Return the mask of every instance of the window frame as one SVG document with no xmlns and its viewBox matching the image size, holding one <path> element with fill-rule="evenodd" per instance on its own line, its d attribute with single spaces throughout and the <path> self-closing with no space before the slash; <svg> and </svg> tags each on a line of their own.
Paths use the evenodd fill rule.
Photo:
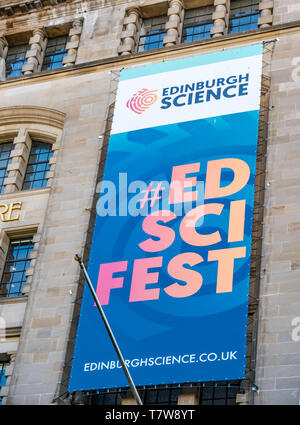
<svg viewBox="0 0 300 425">
<path fill-rule="evenodd" d="M 9 298 L 23 296 L 22 290 L 27 281 L 26 272 L 29 268 L 31 263 L 30 254 L 34 250 L 33 234 L 31 237 L 25 236 L 17 238 L 9 238 L 9 242 L 4 263 L 2 269 L 1 277 L 0 282 L 0 298 Z M 25 243 L 31 247 L 29 248 L 25 248 L 27 251 L 27 256 L 23 258 L 16 258 L 13 260 L 9 259 L 10 254 L 12 254 L 14 249 L 13 245 L 18 244 L 19 247 Z M 7 267 L 15 267 L 11 274 L 13 276 L 17 275 L 17 273 L 23 273 L 19 281 L 4 282 L 5 274 L 8 274 Z M 15 287 L 15 284 L 19 285 L 19 289 L 15 292 L 11 292 L 11 288 Z M 16 266 L 21 263 L 25 263 L 24 267 L 19 271 Z M 6 295 L 3 295 L 3 285 L 7 290 Z M 22 247 L 17 254 L 23 249 Z"/>
<path fill-rule="evenodd" d="M 248 31 L 252 31 L 259 28 L 258 21 L 260 17 L 259 0 L 247 0 L 250 4 L 243 6 L 234 6 L 235 4 L 240 3 L 241 0 L 237 0 L 235 1 L 231 0 L 229 13 L 228 20 L 228 34 L 236 34 Z M 239 10 L 247 7 L 251 7 L 251 10 L 249 14 L 240 16 L 236 16 L 241 13 L 237 11 L 236 15 L 231 14 L 235 10 Z M 233 25 L 233 20 L 241 21 L 241 19 L 250 17 L 250 23 L 244 24 L 238 23 L 238 25 Z M 258 25 L 254 28 L 242 29 L 246 26 L 250 26 L 255 23 Z M 252 22 L 252 17 L 257 15 L 257 22 Z M 253 7 L 257 7 L 258 9 L 252 10 Z M 238 28 L 237 32 L 232 30 Z"/>
<path fill-rule="evenodd" d="M 213 5 L 194 7 L 196 8 L 185 9 L 183 19 L 181 33 L 180 44 L 188 43 L 190 42 L 202 40 L 208 40 L 211 38 L 211 34 L 210 29 L 214 26 L 214 22 L 212 18 L 214 11 L 214 5 L 212 4 Z M 209 32 L 209 37 L 198 38 L 187 41 L 184 40 L 184 32 L 186 28 L 193 28 L 201 26 L 207 26 L 205 25 L 210 25 Z M 205 10 L 211 9 L 211 13 L 204 13 L 196 16 L 195 18 L 203 16 L 203 17 L 210 16 L 210 19 L 204 19 L 189 25 L 185 24 L 186 17 L 187 13 L 188 13 L 193 10 L 198 10 L 196 9 L 201 9 Z M 200 33 L 192 34 L 192 38 L 195 35 L 202 34 L 202 32 Z M 208 32 L 204 31 L 203 33 L 204 35 Z M 189 18 L 187 19 L 193 19 L 193 17 Z"/>
<path fill-rule="evenodd" d="M 40 66 L 40 71 L 42 72 L 51 71 L 57 69 L 59 69 L 63 67 L 63 60 L 66 55 L 67 57 L 67 51 L 66 47 L 69 41 L 69 34 L 63 34 L 65 35 L 61 35 L 54 37 L 49 36 L 47 38 L 43 52 L 43 55 Z M 64 51 L 62 55 L 61 62 L 61 66 L 52 68 L 54 67 L 44 69 L 45 65 L 45 60 L 49 57 L 53 57 L 61 55 L 55 51 L 53 55 L 47 55 L 47 49 L 52 48 L 57 46 L 49 46 L 49 44 L 52 40 L 56 40 L 60 38 L 65 38 L 64 47 Z M 53 63 L 59 63 L 54 61 Z M 50 63 L 51 63 L 52 66 L 52 60 Z"/>
<path fill-rule="evenodd" d="M 47 186 L 47 174 L 50 170 L 51 167 L 50 160 L 53 156 L 54 153 L 52 149 L 52 143 L 41 141 L 36 140 L 33 138 L 31 138 L 31 145 L 26 165 L 25 173 L 24 173 L 21 191 L 28 190 L 41 189 Z M 37 156 L 42 155 L 47 155 L 47 161 L 42 160 L 42 161 L 30 163 L 31 155 Z M 33 153 L 33 149 L 35 148 L 39 149 L 43 144 L 49 146 L 48 152 L 41 152 Z M 42 179 L 26 180 L 26 176 L 35 175 L 39 173 L 43 173 Z M 34 170 L 33 172 L 29 172 L 29 167 L 36 167 L 45 164 L 45 170 Z M 43 181 L 42 185 L 37 187 L 32 187 L 32 185 L 38 181 Z M 27 183 L 31 183 L 29 187 L 24 187 Z M 46 184 L 43 183 L 46 182 Z"/>
<path fill-rule="evenodd" d="M 26 53 L 30 50 L 30 46 L 29 43 L 24 43 L 22 44 L 12 45 L 8 45 L 7 51 L 5 59 L 6 71 L 6 79 L 15 78 L 23 75 L 22 70 L 22 66 L 26 64 L 27 62 Z M 8 62 L 8 60 L 10 53 L 11 50 L 20 48 L 21 47 L 25 47 L 24 56 L 22 63 L 20 60 L 15 60 L 15 62 Z M 20 68 L 16 71 L 19 71 L 17 75 L 13 75 L 9 76 L 10 74 L 7 73 L 7 67 L 9 63 L 13 63 L 15 64 L 19 63 L 21 64 L 21 68 Z M 11 73 L 13 73 L 15 71 L 12 69 Z M 14 53 L 17 54 L 19 53 Z"/>
<path fill-rule="evenodd" d="M 140 53 L 163 48 L 163 40 L 166 35 L 167 35 L 166 24 L 168 21 L 168 16 L 167 14 L 163 14 L 161 15 L 155 16 L 147 18 L 143 18 L 142 21 L 141 28 L 139 32 L 139 36 L 137 44 L 137 52 Z M 165 21 L 155 25 L 160 25 L 164 27 L 158 30 L 152 29 L 152 24 L 150 27 L 150 31 L 146 32 L 143 34 L 144 25 L 145 21 L 148 21 L 157 19 L 158 18 L 165 18 Z M 162 36 L 162 39 L 155 41 L 141 44 L 141 39 L 145 40 L 148 36 L 151 40 L 151 37 L 155 37 L 156 36 Z M 161 44 L 160 46 L 151 48 L 149 49 L 145 49 L 145 46 L 148 46 L 152 44 Z M 155 33 L 151 34 L 148 33 L 152 31 L 155 31 Z M 143 49 L 140 48 L 143 47 Z"/>
</svg>

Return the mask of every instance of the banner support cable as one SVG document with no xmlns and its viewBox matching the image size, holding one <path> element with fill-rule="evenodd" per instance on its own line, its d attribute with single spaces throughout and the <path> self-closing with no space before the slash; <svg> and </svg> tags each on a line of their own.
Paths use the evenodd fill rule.
<svg viewBox="0 0 300 425">
<path fill-rule="evenodd" d="M 251 259 L 250 280 L 253 284 L 250 286 L 248 318 L 247 343 L 248 347 L 246 373 L 246 377 L 241 386 L 244 390 L 250 389 L 250 397 L 249 404 L 253 404 L 254 400 L 254 395 L 259 389 L 255 383 L 256 362 L 258 338 L 259 312 L 260 306 L 260 282 L 266 270 L 261 271 L 261 260 L 263 256 L 261 252 L 262 248 L 263 234 L 264 198 L 266 187 L 265 181 L 266 173 L 267 150 L 268 136 L 269 114 L 274 108 L 272 103 L 271 86 L 271 69 L 272 59 L 276 43 L 280 39 L 274 39 L 263 42 L 264 49 L 262 67 L 261 92 L 260 113 L 258 143 L 257 162 L 255 188 L 254 214 L 256 217 L 252 223 L 259 227 L 254 231 L 260 235 L 252 238 L 252 248 Z"/>
</svg>

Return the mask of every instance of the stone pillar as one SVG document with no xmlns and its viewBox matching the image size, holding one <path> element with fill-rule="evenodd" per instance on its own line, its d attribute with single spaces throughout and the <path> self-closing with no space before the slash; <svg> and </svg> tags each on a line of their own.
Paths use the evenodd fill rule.
<svg viewBox="0 0 300 425">
<path fill-rule="evenodd" d="M 24 75 L 31 74 L 39 71 L 42 64 L 43 56 L 43 50 L 45 49 L 46 41 L 46 37 L 45 32 L 43 28 L 39 28 L 34 30 L 33 31 L 33 35 L 29 41 L 30 49 L 27 51 L 26 56 L 27 62 L 22 66 L 22 71 Z"/>
<path fill-rule="evenodd" d="M 31 146 L 31 139 L 26 129 L 25 128 L 21 128 L 18 133 L 13 142 L 15 148 L 11 151 L 10 158 L 12 159 L 11 163 L 7 166 L 8 176 L 4 179 L 5 193 L 9 193 L 21 190 L 23 180 L 26 170 L 27 163 L 30 152 Z"/>
<path fill-rule="evenodd" d="M 121 45 L 119 46 L 118 53 L 121 55 L 126 55 L 134 53 L 136 49 L 138 42 L 138 34 L 140 30 L 141 25 L 140 12 L 138 8 L 132 8 L 127 11 L 127 17 L 125 17 L 123 25 L 123 30 L 120 37 L 121 41 Z"/>
<path fill-rule="evenodd" d="M 15 352 L 9 352 L 8 354 L 10 358 L 10 362 L 9 366 L 5 369 L 6 384 L 5 386 L 1 388 L 0 395 L 2 398 L 2 405 L 6 405 L 7 403 L 7 398 L 9 393 L 9 389 L 13 372 L 15 362 L 16 354 Z"/>
<path fill-rule="evenodd" d="M 8 45 L 8 44 L 4 36 L 1 36 L 0 39 L 0 81 L 5 81 L 6 77 L 6 68 L 5 59 L 7 51 Z"/>
<path fill-rule="evenodd" d="M 52 157 L 51 157 L 49 161 L 50 169 L 47 173 L 46 175 L 47 183 L 47 187 L 51 186 L 53 181 L 55 168 L 56 167 L 57 155 L 57 150 L 55 150 Z"/>
<path fill-rule="evenodd" d="M 260 17 L 258 21 L 259 28 L 271 27 L 273 20 L 273 11 L 274 1 L 272 0 L 261 0 L 259 6 L 260 13 Z"/>
<path fill-rule="evenodd" d="M 75 19 L 73 23 L 72 27 L 69 32 L 69 40 L 66 46 L 67 54 L 63 59 L 63 65 L 66 67 L 71 66 L 75 64 L 78 48 L 79 47 L 80 37 L 82 30 L 83 23 L 82 19 Z"/>
<path fill-rule="evenodd" d="M 3 270 L 5 266 L 5 263 L 9 246 L 10 242 L 10 240 L 6 233 L 5 232 L 1 232 L 0 241 L 0 274 L 2 277 Z M 4 290 L 2 285 L 0 285 L 0 297 L 5 297 L 6 295 L 5 290 Z"/>
<path fill-rule="evenodd" d="M 176 45 L 179 41 L 180 43 L 182 25 L 183 9 L 183 3 L 179 0 L 169 0 L 168 16 L 168 20 L 165 27 L 167 32 L 166 36 L 164 38 L 163 43 L 165 47 Z"/>
<path fill-rule="evenodd" d="M 228 26 L 230 7 L 230 1 L 228 0 L 214 0 L 215 11 L 214 12 L 212 16 L 212 17 L 214 24 L 212 28 L 211 29 L 211 34 L 213 38 L 217 37 L 222 36 L 228 32 Z"/>
<path fill-rule="evenodd" d="M 182 394 L 179 394 L 178 397 L 178 405 L 198 405 L 199 403 L 199 399 L 198 392 L 196 388 L 186 388 L 188 389 L 183 389 L 183 390 Z"/>
<path fill-rule="evenodd" d="M 33 249 L 30 253 L 29 257 L 30 261 L 30 267 L 27 268 L 26 273 L 26 283 L 23 285 L 22 290 L 22 294 L 27 296 L 30 290 L 34 272 L 34 268 L 37 260 L 38 251 L 41 238 L 41 234 L 38 228 L 37 234 L 36 232 L 33 236 L 32 241 L 34 245 Z"/>
</svg>

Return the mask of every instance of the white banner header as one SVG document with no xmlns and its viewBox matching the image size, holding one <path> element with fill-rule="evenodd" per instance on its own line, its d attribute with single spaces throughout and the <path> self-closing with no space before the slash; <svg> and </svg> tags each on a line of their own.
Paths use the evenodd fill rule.
<svg viewBox="0 0 300 425">
<path fill-rule="evenodd" d="M 230 114 L 250 111 L 259 109 L 261 78 L 262 56 L 258 55 L 221 62 L 165 72 L 120 81 L 118 91 L 111 134 L 120 133 L 153 127 Z"/>
</svg>

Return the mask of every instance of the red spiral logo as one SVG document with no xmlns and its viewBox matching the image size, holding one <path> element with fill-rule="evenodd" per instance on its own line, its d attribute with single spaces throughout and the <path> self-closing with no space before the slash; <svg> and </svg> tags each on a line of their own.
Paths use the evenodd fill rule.
<svg viewBox="0 0 300 425">
<path fill-rule="evenodd" d="M 149 91 L 150 90 L 144 88 L 140 90 L 135 94 L 127 101 L 126 106 L 134 112 L 138 114 L 140 114 L 146 110 L 153 104 L 157 101 L 157 96 L 156 92 L 159 90 L 155 90 Z"/>
</svg>

